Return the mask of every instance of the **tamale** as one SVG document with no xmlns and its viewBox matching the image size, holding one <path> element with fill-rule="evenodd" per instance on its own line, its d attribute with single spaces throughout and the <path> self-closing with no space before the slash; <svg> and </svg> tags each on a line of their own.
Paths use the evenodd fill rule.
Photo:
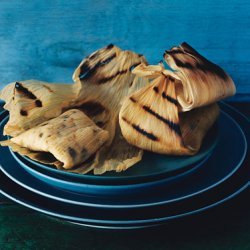
<svg viewBox="0 0 250 250">
<path fill-rule="evenodd" d="M 72 109 L 67 111 L 59 116 L 30 129 L 15 137 L 10 139 L 9 141 L 1 142 L 2 145 L 12 146 L 13 150 L 24 154 L 32 158 L 42 161 L 41 157 L 36 158 L 36 153 L 41 152 L 48 152 L 52 154 L 58 162 L 53 162 L 55 165 L 60 166 L 66 169 L 69 169 L 78 165 L 87 160 L 91 156 L 108 140 L 109 136 L 108 132 L 100 128 L 87 116 L 81 111 L 76 109 Z M 23 147 L 29 150 L 24 151 Z"/>
</svg>

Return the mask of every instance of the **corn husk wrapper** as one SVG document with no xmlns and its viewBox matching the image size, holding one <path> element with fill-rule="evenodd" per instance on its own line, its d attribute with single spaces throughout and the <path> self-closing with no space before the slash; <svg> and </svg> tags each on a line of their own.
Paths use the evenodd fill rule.
<svg viewBox="0 0 250 250">
<path fill-rule="evenodd" d="M 159 75 L 152 83 L 152 84 L 138 91 L 127 98 L 122 107 L 120 112 L 119 119 L 121 130 L 123 135 L 129 143 L 143 149 L 162 154 L 181 155 L 191 155 L 196 153 L 200 148 L 203 139 L 209 129 L 213 125 L 219 114 L 219 109 L 216 103 L 214 104 L 183 113 L 178 113 L 178 104 L 176 100 L 175 84 L 177 80 L 171 76 Z"/>
<path fill-rule="evenodd" d="M 235 93 L 235 86 L 231 78 L 218 66 L 207 60 L 186 43 L 165 52 L 164 57 L 166 61 L 175 71 L 169 71 L 164 68 L 163 64 L 148 66 L 142 63 L 132 71 L 139 76 L 153 80 L 151 84 L 130 95 L 124 102 L 120 112 L 119 119 L 122 133 L 128 142 L 143 149 L 163 154 L 184 155 L 191 155 L 196 153 L 200 148 L 203 139 L 209 129 L 217 119 L 219 113 L 219 109 L 216 102 Z"/>
<path fill-rule="evenodd" d="M 182 43 L 180 46 L 174 47 L 170 50 L 166 50 L 164 56 L 165 59 L 168 64 L 175 72 L 176 77 L 181 80 L 176 86 L 176 95 L 182 111 L 188 111 L 193 109 L 197 107 L 205 106 L 209 104 L 214 103 L 222 99 L 226 98 L 235 94 L 236 90 L 234 83 L 230 76 L 221 68 L 217 65 L 211 62 L 201 55 L 189 45 L 186 43 Z"/>
<path fill-rule="evenodd" d="M 36 160 L 39 160 L 46 163 L 52 163 L 58 166 L 66 169 L 70 169 L 80 164 L 88 159 L 108 140 L 109 136 L 108 132 L 100 128 L 87 116 L 81 111 L 76 109 L 72 109 L 67 111 L 56 118 L 54 118 L 26 131 L 16 137 L 12 138 L 8 141 L 2 142 L 2 144 L 11 146 L 14 151 L 24 154 Z M 53 162 L 46 162 L 46 157 L 41 157 L 42 154 L 37 152 L 47 152 L 52 154 L 56 160 L 53 161 L 53 157 L 50 158 Z"/>
<path fill-rule="evenodd" d="M 96 125 L 109 132 L 109 137 L 104 147 L 100 149 L 92 160 L 77 166 L 69 170 L 78 173 L 87 173 L 86 169 L 90 170 L 95 168 L 94 173 L 99 174 L 112 170 L 119 171 L 124 170 L 141 160 L 142 154 L 142 150 L 128 144 L 126 140 L 122 137 L 120 129 L 117 129 L 118 121 L 118 115 L 123 98 L 149 83 L 145 78 L 137 77 L 131 73 L 132 69 L 141 63 L 147 63 L 144 57 L 131 51 L 123 51 L 114 45 L 110 45 L 93 53 L 81 62 L 81 63 L 74 73 L 73 77 L 75 84 L 52 84 L 35 81 L 27 81 L 19 83 L 13 83 L 5 87 L 1 92 L 0 98 L 6 101 L 5 108 L 10 111 L 10 119 L 5 128 L 5 133 L 14 137 L 20 134 L 26 130 L 34 127 L 49 119 L 56 117 L 66 110 L 76 108 L 81 110 L 94 121 Z M 35 152 L 23 147 L 18 150 L 32 158 L 45 163 L 54 164 L 61 169 L 61 165 L 56 163 L 55 159 L 48 157 L 48 153 Z M 40 101 L 43 105 L 36 105 Z M 13 148 L 18 146 L 12 145 Z"/>
<path fill-rule="evenodd" d="M 109 117 L 103 125 L 102 123 L 103 128 L 109 131 L 110 137 L 109 141 L 100 150 L 96 155 L 94 163 L 94 174 L 101 174 L 105 172 L 114 170 L 118 172 L 125 170 L 136 163 L 141 160 L 143 152 L 139 149 L 128 143 L 123 137 L 120 130 L 118 122 L 118 115 L 123 101 L 126 96 L 145 86 L 149 83 L 147 79 L 136 76 L 130 72 L 131 70 L 138 65 L 147 62 L 143 56 L 130 51 L 122 51 L 117 46 L 110 45 L 105 48 L 98 51 L 92 54 L 81 62 L 81 63 L 74 73 L 73 78 L 76 83 L 80 86 L 80 93 L 75 105 L 82 107 L 86 105 L 91 107 L 91 103 L 97 103 L 105 109 Z"/>
<path fill-rule="evenodd" d="M 14 82 L 7 85 L 0 93 L 0 99 L 4 100 L 5 102 L 4 108 L 9 111 L 9 120 L 4 129 L 4 135 L 16 136 L 25 131 L 50 119 L 59 116 L 67 108 L 71 106 L 78 92 L 77 86 L 72 84 L 55 84 L 33 80 L 27 80 L 29 81 Z"/>
</svg>

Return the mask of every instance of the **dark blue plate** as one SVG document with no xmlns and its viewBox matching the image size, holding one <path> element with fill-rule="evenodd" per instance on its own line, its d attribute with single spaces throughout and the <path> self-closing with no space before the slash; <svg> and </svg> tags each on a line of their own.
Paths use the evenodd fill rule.
<svg viewBox="0 0 250 250">
<path fill-rule="evenodd" d="M 100 185 L 80 184 L 83 191 L 81 195 L 74 192 L 69 192 L 55 188 L 35 178 L 25 171 L 11 156 L 8 148 L 0 148 L 0 153 L 5 155 L 0 161 L 2 171 L 17 183 L 32 191 L 53 199 L 73 204 L 93 206 L 114 207 L 118 208 L 131 207 L 145 207 L 176 202 L 194 196 L 211 189 L 217 186 L 234 174 L 240 166 L 246 155 L 247 145 L 245 137 L 239 125 L 228 115 L 223 111 L 221 117 L 218 123 L 219 127 L 219 136 L 218 143 L 212 155 L 203 166 L 190 174 L 181 176 L 173 181 L 169 181 L 167 178 L 151 182 L 137 184 L 121 185 Z"/>
<path fill-rule="evenodd" d="M 2 173 L 0 173 L 0 177 L 1 181 L 0 185 L 2 194 L 8 198 L 20 204 L 48 215 L 66 220 L 72 223 L 90 227 L 112 229 L 132 229 L 150 227 L 160 225 L 169 221 L 202 212 L 229 200 L 237 195 L 248 187 L 249 187 L 250 171 L 249 166 L 250 154 L 248 154 L 248 159 L 246 159 L 243 166 L 235 173 L 233 177 L 209 192 L 203 193 L 183 201 L 172 204 L 168 204 L 157 206 L 152 209 L 145 208 L 120 210 L 116 211 L 112 209 L 80 207 L 76 205 L 72 205 L 62 202 L 52 200 L 34 193 L 28 190 L 23 188 L 10 180 Z"/>
<path fill-rule="evenodd" d="M 115 184 L 142 183 L 154 180 L 178 175 L 195 167 L 200 162 L 211 155 L 212 152 L 217 143 L 218 133 L 217 124 L 215 124 L 206 137 L 200 150 L 195 156 L 170 156 L 157 154 L 145 151 L 143 157 L 142 161 L 125 171 L 117 173 L 113 171 L 112 172 L 108 172 L 102 175 L 85 174 L 85 175 L 75 173 L 59 170 L 51 166 L 37 162 L 25 156 L 20 155 L 19 160 L 23 162 L 26 167 L 26 169 L 30 167 L 46 175 L 68 181 L 75 182 L 80 182 L 94 184 L 108 184 L 106 185 Z"/>
<path fill-rule="evenodd" d="M 89 194 L 93 195 L 98 194 L 103 195 L 103 190 L 107 191 L 106 195 L 111 195 L 115 194 L 114 191 L 120 190 L 119 187 L 120 185 L 124 190 L 124 185 L 116 183 L 115 187 L 111 186 L 115 182 L 108 183 L 110 184 L 103 187 L 103 182 L 98 185 L 86 183 L 85 184 L 83 180 L 79 181 L 75 181 L 70 179 L 65 178 L 61 178 L 57 174 L 51 173 L 47 173 L 49 172 L 42 169 L 37 169 L 36 166 L 33 166 L 19 155 L 10 150 L 10 152 L 15 159 L 19 164 L 22 167 L 30 174 L 37 179 L 50 185 L 57 188 L 72 192 L 76 192 L 82 194 Z M 197 168 L 201 167 L 210 156 L 212 152 L 203 159 L 194 165 L 185 168 L 178 174 L 171 176 L 165 176 L 164 181 L 171 182 L 175 180 L 191 173 L 197 169 Z M 134 184 L 130 182 L 126 184 L 128 184 L 133 188 Z M 89 187 L 93 187 L 90 193 L 89 191 Z M 111 193 L 109 189 L 110 185 L 112 189 Z M 139 185 L 135 187 L 140 187 Z"/>
<path fill-rule="evenodd" d="M 174 219 L 200 212 L 220 204 L 225 201 L 235 196 L 248 187 L 250 176 L 250 153 L 248 148 L 247 157 L 246 157 L 241 167 L 235 172 L 233 176 L 214 188 L 195 195 L 183 200 L 180 200 L 173 203 L 160 204 L 156 206 L 140 208 L 140 207 L 131 209 L 125 208 L 121 210 L 108 209 L 104 207 L 92 208 L 69 204 L 67 203 L 49 199 L 43 196 L 41 196 L 18 185 L 5 176 L 4 174 L 0 173 L 1 183 L 0 181 L 1 193 L 9 198 L 21 204 L 46 214 L 71 221 L 71 222 L 94 227 L 120 229 L 148 227 L 161 224 Z M 235 118 L 243 129 L 249 144 L 250 138 L 249 123 L 241 115 L 225 105 L 223 105 L 223 109 Z M 189 182 L 191 183 L 196 182 L 196 178 L 189 176 Z M 148 197 L 153 194 L 147 193 Z"/>
</svg>

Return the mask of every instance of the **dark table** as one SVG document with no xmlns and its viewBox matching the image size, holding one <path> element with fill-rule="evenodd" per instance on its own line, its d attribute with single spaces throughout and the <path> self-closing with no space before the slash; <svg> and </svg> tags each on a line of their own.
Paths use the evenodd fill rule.
<svg viewBox="0 0 250 250">
<path fill-rule="evenodd" d="M 250 204 L 249 200 L 250 188 L 236 197 L 220 206 L 199 214 L 168 223 L 167 225 L 155 228 L 134 231 L 121 231 L 93 229 L 86 228 L 70 224 L 44 215 L 16 204 L 2 201 L 0 207 L 0 249 L 103 249 L 123 249 L 195 249 L 199 250 L 214 249 L 231 249 L 250 250 Z M 231 102 L 231 104 L 247 116 L 250 117 L 250 102 Z"/>
</svg>

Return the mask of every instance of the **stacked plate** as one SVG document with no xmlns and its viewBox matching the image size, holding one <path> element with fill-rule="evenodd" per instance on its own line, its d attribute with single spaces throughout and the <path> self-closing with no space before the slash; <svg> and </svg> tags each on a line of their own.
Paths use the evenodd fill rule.
<svg viewBox="0 0 250 250">
<path fill-rule="evenodd" d="M 88 226 L 104 228 L 121 229 L 148 227 L 162 224 L 174 219 L 200 212 L 217 205 L 235 196 L 248 187 L 250 178 L 250 153 L 249 149 L 250 137 L 249 120 L 228 105 L 221 103 L 221 114 L 219 120 L 206 137 L 199 153 L 195 156 L 183 157 L 166 156 L 149 153 L 145 153 L 143 160 L 138 164 L 123 173 L 108 173 L 102 176 L 82 175 L 61 171 L 36 162 L 15 153 L 4 147 L 0 147 L 1 193 L 10 199 L 40 212 L 75 223 Z M 0 115 L 0 140 L 6 139 L 3 135 L 3 128 L 8 119 L 8 113 L 3 111 Z"/>
</svg>

